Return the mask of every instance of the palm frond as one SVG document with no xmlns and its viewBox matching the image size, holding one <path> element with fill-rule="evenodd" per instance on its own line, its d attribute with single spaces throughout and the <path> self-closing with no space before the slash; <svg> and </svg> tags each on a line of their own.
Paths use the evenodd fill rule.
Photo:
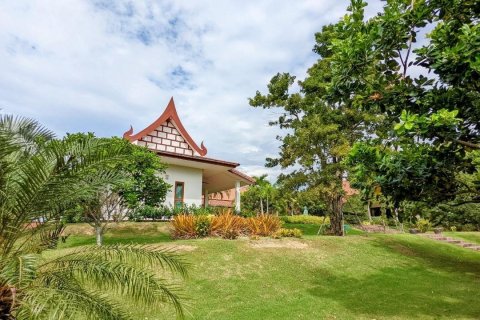
<svg viewBox="0 0 480 320">
<path fill-rule="evenodd" d="M 110 300 L 102 292 L 91 290 L 86 290 L 79 286 L 70 284 L 64 282 L 62 286 L 52 287 L 45 287 L 43 286 L 30 288 L 16 311 L 17 318 L 21 319 L 25 318 L 32 319 L 70 319 L 75 318 L 88 319 L 123 320 L 132 319 L 115 303 Z"/>
<path fill-rule="evenodd" d="M 12 115 L 0 115 L 0 131 L 10 134 L 10 140 L 14 142 L 16 145 L 21 146 L 24 151 L 32 151 L 36 148 L 36 144 L 41 140 L 47 141 L 54 138 L 53 132 L 44 127 L 38 122 L 35 120 L 23 117 L 15 117 Z"/>
<path fill-rule="evenodd" d="M 24 255 L 12 255 L 4 258 L 7 258 L 0 264 L 0 281 L 10 286 L 13 286 L 18 288 L 26 286 L 34 280 L 36 276 L 36 272 L 39 259 L 39 256 L 34 254 L 28 254 Z"/>
<path fill-rule="evenodd" d="M 187 267 L 188 265 L 180 255 L 176 253 L 175 248 L 163 248 L 156 245 L 138 245 L 132 244 L 130 245 L 113 245 L 99 246 L 92 248 L 82 254 L 87 258 L 102 258 L 108 261 L 118 261 L 122 263 L 126 263 L 133 264 L 140 267 L 153 267 L 158 268 L 159 266 L 163 269 L 167 269 L 174 273 L 183 277 L 187 277 Z"/>
<path fill-rule="evenodd" d="M 184 264 L 177 255 L 166 250 L 149 250 L 149 246 L 107 246 L 105 247 L 89 247 L 79 249 L 69 254 L 59 257 L 47 262 L 40 266 L 40 277 L 45 285 L 50 285 L 60 273 L 72 279 L 78 279 L 83 283 L 89 286 L 93 286 L 101 290 L 114 291 L 140 302 L 152 305 L 168 302 L 174 306 L 178 316 L 183 317 L 184 313 L 181 303 L 180 288 L 169 281 L 158 277 L 145 266 L 166 267 L 172 271 L 181 275 L 186 275 L 186 269 Z"/>
</svg>

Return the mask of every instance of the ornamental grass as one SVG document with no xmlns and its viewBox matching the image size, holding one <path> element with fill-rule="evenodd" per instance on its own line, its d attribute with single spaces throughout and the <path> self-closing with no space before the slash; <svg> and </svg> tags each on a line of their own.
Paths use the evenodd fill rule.
<svg viewBox="0 0 480 320">
<path fill-rule="evenodd" d="M 197 238 L 197 227 L 196 229 L 197 221 L 196 216 L 186 214 L 176 215 L 172 223 L 173 230 L 172 237 L 178 239 L 182 239 Z"/>
<path fill-rule="evenodd" d="M 281 223 L 280 219 L 276 216 L 270 215 L 258 215 L 260 216 L 245 219 L 249 235 L 264 236 L 270 236 L 280 229 Z"/>
</svg>

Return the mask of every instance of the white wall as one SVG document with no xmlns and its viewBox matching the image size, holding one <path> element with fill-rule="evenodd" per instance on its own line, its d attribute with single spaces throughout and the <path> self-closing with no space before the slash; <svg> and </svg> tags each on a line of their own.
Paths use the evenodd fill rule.
<svg viewBox="0 0 480 320">
<path fill-rule="evenodd" d="M 164 177 L 166 182 L 171 185 L 170 189 L 167 193 L 165 204 L 173 207 L 174 201 L 174 192 L 175 182 L 184 182 L 184 204 L 191 205 L 202 206 L 202 171 L 201 169 L 172 165 L 168 165 Z"/>
</svg>

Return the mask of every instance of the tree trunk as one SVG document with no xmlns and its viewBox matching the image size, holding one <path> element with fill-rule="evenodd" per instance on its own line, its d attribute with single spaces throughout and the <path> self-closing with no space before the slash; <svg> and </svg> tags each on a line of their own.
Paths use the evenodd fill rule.
<svg viewBox="0 0 480 320">
<path fill-rule="evenodd" d="M 14 308 L 15 300 L 15 295 L 16 289 L 8 286 L 9 285 L 3 285 L 0 289 L 0 319 L 3 320 L 11 320 L 15 319 L 11 313 Z"/>
<path fill-rule="evenodd" d="M 98 226 L 95 227 L 96 237 L 96 243 L 98 246 L 102 246 L 103 242 L 103 232 L 102 227 Z"/>
<path fill-rule="evenodd" d="M 371 208 L 371 202 L 372 201 L 368 200 L 367 205 L 367 215 L 370 222 L 372 221 Z"/>
<path fill-rule="evenodd" d="M 261 214 L 263 215 L 264 214 L 263 205 L 263 199 L 260 200 Z"/>
<path fill-rule="evenodd" d="M 331 230 L 334 235 L 340 236 L 344 236 L 344 223 L 343 219 L 342 202 L 342 197 L 340 196 L 336 196 L 331 202 L 331 207 L 330 220 Z"/>
<path fill-rule="evenodd" d="M 402 233 L 404 233 L 404 230 L 403 223 L 399 221 L 399 219 L 398 208 L 394 208 L 395 218 L 396 222 L 400 227 Z"/>
<path fill-rule="evenodd" d="M 269 214 L 269 201 L 267 196 L 266 201 L 266 213 Z"/>
</svg>

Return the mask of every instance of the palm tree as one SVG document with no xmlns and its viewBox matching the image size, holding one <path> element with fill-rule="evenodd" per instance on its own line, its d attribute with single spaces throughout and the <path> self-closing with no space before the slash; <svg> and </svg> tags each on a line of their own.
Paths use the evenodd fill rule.
<svg viewBox="0 0 480 320">
<path fill-rule="evenodd" d="M 275 192 L 275 188 L 267 179 L 267 174 L 263 174 L 263 175 L 256 177 L 252 177 L 255 179 L 255 183 L 253 187 L 257 192 L 260 200 L 260 209 L 262 216 L 264 213 L 264 200 L 265 198 L 266 206 L 266 212 L 268 215 L 269 211 L 269 207 L 272 199 Z"/>
<path fill-rule="evenodd" d="M 146 246 L 129 245 L 125 246 L 84 247 L 54 255 L 41 254 L 52 246 L 52 236 L 58 234 L 50 230 L 65 209 L 75 204 L 78 200 L 94 193 L 123 177 L 115 164 L 123 158 L 121 149 L 108 148 L 101 140 L 88 137 L 71 142 L 55 140 L 53 134 L 33 120 L 0 115 L 0 319 L 67 319 L 71 318 L 98 319 L 126 319 L 135 318 L 106 295 L 106 290 L 139 302 L 155 305 L 167 302 L 174 305 L 178 316 L 182 317 L 183 313 L 177 288 L 156 276 L 153 267 L 174 275 L 186 276 L 185 263 L 172 251 Z"/>
</svg>

